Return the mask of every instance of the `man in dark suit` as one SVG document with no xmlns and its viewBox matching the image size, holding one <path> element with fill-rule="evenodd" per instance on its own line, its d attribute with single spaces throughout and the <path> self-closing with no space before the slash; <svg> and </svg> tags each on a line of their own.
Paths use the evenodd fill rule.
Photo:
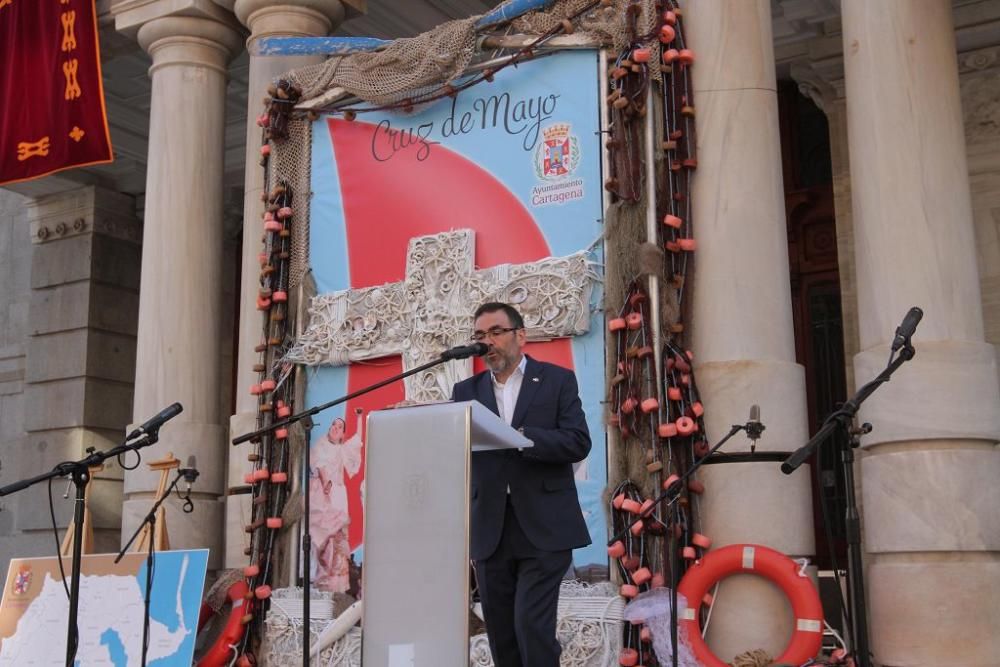
<svg viewBox="0 0 1000 667">
<path fill-rule="evenodd" d="M 530 440 L 534 446 L 518 450 L 474 453 L 471 465 L 471 534 L 470 555 L 473 560 L 493 659 L 497 667 L 558 667 L 561 649 L 555 635 L 557 605 L 560 583 L 571 562 L 572 549 L 588 545 L 590 540 L 577 496 L 572 464 L 584 459 L 590 451 L 591 441 L 573 372 L 558 366 L 535 360 L 522 354 L 526 339 L 523 321 L 515 307 L 501 303 L 486 303 L 475 312 L 473 339 L 491 345 L 484 359 L 489 369 L 454 385 L 454 401 L 478 400 Z"/>
</svg>

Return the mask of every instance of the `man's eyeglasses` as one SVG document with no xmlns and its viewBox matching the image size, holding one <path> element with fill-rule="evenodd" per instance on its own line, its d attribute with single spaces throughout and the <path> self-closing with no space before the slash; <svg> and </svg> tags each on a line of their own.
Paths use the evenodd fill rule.
<svg viewBox="0 0 1000 667">
<path fill-rule="evenodd" d="M 495 339 L 504 334 L 518 330 L 521 327 L 510 327 L 506 328 L 500 327 L 493 327 L 486 331 L 475 331 L 471 336 L 471 340 L 475 342 L 480 342 L 488 338 Z"/>
</svg>

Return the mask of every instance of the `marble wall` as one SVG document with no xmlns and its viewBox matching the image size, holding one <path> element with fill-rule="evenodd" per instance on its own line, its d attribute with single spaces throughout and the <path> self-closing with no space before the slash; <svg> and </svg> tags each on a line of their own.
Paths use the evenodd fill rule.
<svg viewBox="0 0 1000 667">
<path fill-rule="evenodd" d="M 2 386 L 9 391 L 0 397 L 0 409 L 4 409 L 0 431 L 0 483 L 6 484 L 45 472 L 59 462 L 81 458 L 89 446 L 104 450 L 117 444 L 130 417 L 135 360 L 135 335 L 138 305 L 140 228 L 132 197 L 90 186 L 32 199 L 4 192 L 1 200 L 4 245 L 0 257 L 7 275 L 7 317 L 2 326 L 7 380 Z M 10 538 L 1 540 L 0 559 L 53 554 L 54 546 L 45 485 L 37 485 L 2 499 L 0 531 Z M 95 550 L 105 552 L 117 546 L 121 514 L 121 469 L 111 460 L 92 482 L 91 501 Z M 53 488 L 57 526 L 65 528 L 72 514 L 72 500 L 62 498 L 67 485 L 58 481 Z"/>
<path fill-rule="evenodd" d="M 25 206 L 27 199 L 11 192 L 0 190 L 0 283 L 4 288 L 0 293 L 0 487 L 15 482 L 23 477 L 24 461 L 19 455 L 25 439 L 24 422 L 24 383 L 25 355 L 30 297 L 30 253 L 26 252 L 30 245 Z M 52 541 L 14 539 L 17 534 L 16 521 L 17 497 L 9 496 L 0 499 L 0 575 L 5 576 L 9 559 L 17 555 L 50 553 Z"/>
</svg>

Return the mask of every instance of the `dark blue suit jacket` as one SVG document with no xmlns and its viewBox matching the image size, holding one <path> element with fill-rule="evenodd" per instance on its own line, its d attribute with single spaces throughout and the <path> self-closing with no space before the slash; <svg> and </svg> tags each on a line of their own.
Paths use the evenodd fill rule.
<svg viewBox="0 0 1000 667">
<path fill-rule="evenodd" d="M 470 557 L 475 560 L 487 559 L 496 549 L 501 537 L 508 489 L 515 514 L 525 534 L 536 548 L 547 551 L 565 550 L 590 545 L 590 538 L 578 500 L 572 464 L 584 459 L 590 451 L 591 441 L 580 399 L 575 374 L 564 368 L 527 357 L 524 376 L 511 424 L 533 442 L 535 446 L 519 451 L 476 452 L 471 456 L 471 526 Z M 486 371 L 455 384 L 452 399 L 458 401 L 476 400 L 499 415 L 490 372 Z"/>
</svg>

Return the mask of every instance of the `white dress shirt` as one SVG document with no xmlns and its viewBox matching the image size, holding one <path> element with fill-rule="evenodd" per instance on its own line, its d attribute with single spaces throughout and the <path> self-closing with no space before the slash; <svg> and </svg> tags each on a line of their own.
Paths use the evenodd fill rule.
<svg viewBox="0 0 1000 667">
<path fill-rule="evenodd" d="M 491 373 L 493 389 L 500 417 L 509 425 L 511 425 L 514 411 L 523 381 L 526 364 L 526 357 L 522 355 L 520 362 L 511 375 L 502 383 L 498 382 L 495 374 Z"/>
<path fill-rule="evenodd" d="M 491 373 L 491 378 L 495 397 L 500 417 L 510 426 L 512 422 L 513 413 L 517 402 L 524 376 L 524 370 L 526 366 L 526 357 L 522 354 L 520 362 L 511 375 L 504 383 L 498 382 L 495 374 Z M 508 484 L 507 494 L 510 495 L 510 488 Z"/>
</svg>

